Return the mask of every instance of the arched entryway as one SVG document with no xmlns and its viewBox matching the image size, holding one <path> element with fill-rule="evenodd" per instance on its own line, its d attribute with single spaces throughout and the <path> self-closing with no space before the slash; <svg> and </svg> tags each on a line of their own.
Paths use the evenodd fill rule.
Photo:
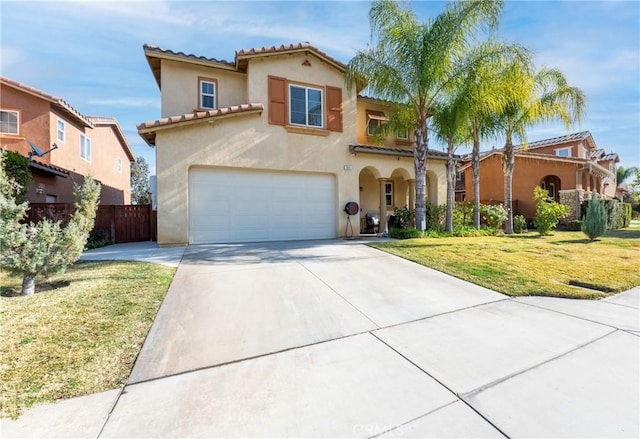
<svg viewBox="0 0 640 439">
<path fill-rule="evenodd" d="M 554 201 L 559 202 L 559 192 L 561 189 L 561 181 L 559 177 L 555 175 L 546 175 L 540 182 L 540 187 L 548 191 L 549 195 Z"/>
</svg>

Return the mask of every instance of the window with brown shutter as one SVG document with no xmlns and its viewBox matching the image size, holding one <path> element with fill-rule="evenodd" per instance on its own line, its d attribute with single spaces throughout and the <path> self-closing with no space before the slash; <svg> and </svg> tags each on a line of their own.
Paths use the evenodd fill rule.
<svg viewBox="0 0 640 439">
<path fill-rule="evenodd" d="M 342 132 L 342 111 L 341 107 L 342 101 L 342 89 L 328 86 L 326 87 L 327 97 L 327 128 L 331 131 Z"/>
<path fill-rule="evenodd" d="M 268 78 L 269 120 L 269 124 L 283 125 L 287 125 L 286 86 L 286 80 L 282 78 L 270 76 Z"/>
</svg>

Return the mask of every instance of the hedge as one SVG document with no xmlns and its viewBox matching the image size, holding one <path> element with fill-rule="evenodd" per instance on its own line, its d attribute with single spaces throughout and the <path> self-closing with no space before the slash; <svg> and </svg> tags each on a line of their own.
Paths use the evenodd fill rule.
<svg viewBox="0 0 640 439">
<path fill-rule="evenodd" d="M 607 230 L 613 230 L 627 227 L 630 226 L 632 209 L 630 203 L 624 203 L 616 199 L 603 199 L 607 214 Z M 589 202 L 589 200 L 584 200 L 581 205 L 581 219 L 584 219 Z"/>
</svg>

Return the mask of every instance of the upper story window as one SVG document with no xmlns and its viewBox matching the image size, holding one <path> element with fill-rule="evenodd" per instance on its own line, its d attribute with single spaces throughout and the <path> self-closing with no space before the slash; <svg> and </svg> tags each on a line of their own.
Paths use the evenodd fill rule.
<svg viewBox="0 0 640 439">
<path fill-rule="evenodd" d="M 298 84 L 281 77 L 268 76 L 268 124 L 284 126 L 288 132 L 294 132 L 300 134 L 327 135 L 331 132 L 343 132 L 342 117 L 342 88 L 328 85 L 308 86 Z"/>
<path fill-rule="evenodd" d="M 16 135 L 19 134 L 19 112 L 15 110 L 0 110 L 0 133 L 5 134 L 12 134 Z"/>
<path fill-rule="evenodd" d="M 217 81 L 209 79 L 199 79 L 199 108 L 204 109 L 213 109 L 217 108 Z"/>
<path fill-rule="evenodd" d="M 367 118 L 367 136 L 373 136 L 377 133 L 380 128 L 382 124 L 388 121 L 388 119 L 384 113 L 380 111 L 376 111 L 366 110 Z"/>
<path fill-rule="evenodd" d="M 92 154 L 91 147 L 91 139 L 85 136 L 84 134 L 80 134 L 80 154 L 81 158 L 87 161 L 91 161 L 91 152 Z"/>
<path fill-rule="evenodd" d="M 295 85 L 289 85 L 289 95 L 290 123 L 293 124 L 319 128 L 323 128 L 323 111 L 322 96 L 323 92 L 321 89 Z"/>
<path fill-rule="evenodd" d="M 396 138 L 400 140 L 409 140 L 408 129 L 401 129 L 396 132 Z"/>
<path fill-rule="evenodd" d="M 61 142 L 65 142 L 65 138 L 66 134 L 65 130 L 66 128 L 65 122 L 59 119 L 57 121 L 57 140 Z"/>
<path fill-rule="evenodd" d="M 567 148 L 563 148 L 555 149 L 555 152 L 556 156 L 561 157 L 571 157 L 571 147 L 565 147 Z"/>
</svg>

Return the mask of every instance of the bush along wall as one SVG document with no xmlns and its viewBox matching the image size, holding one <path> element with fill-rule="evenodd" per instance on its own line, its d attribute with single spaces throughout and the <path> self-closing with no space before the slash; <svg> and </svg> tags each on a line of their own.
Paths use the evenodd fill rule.
<svg viewBox="0 0 640 439">
<path fill-rule="evenodd" d="M 624 203 L 616 199 L 603 199 L 607 215 L 607 230 L 614 230 L 627 227 L 630 225 L 631 217 L 631 205 L 628 203 Z M 584 200 L 581 206 L 581 218 L 584 219 L 587 211 L 590 200 Z"/>
</svg>

